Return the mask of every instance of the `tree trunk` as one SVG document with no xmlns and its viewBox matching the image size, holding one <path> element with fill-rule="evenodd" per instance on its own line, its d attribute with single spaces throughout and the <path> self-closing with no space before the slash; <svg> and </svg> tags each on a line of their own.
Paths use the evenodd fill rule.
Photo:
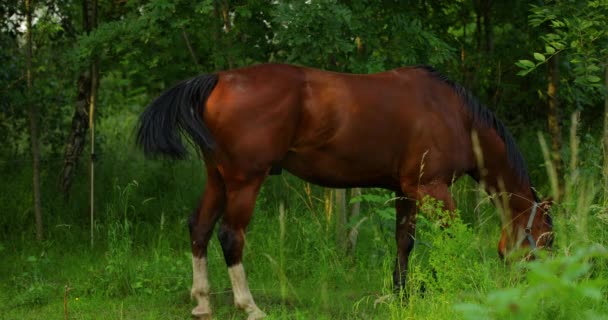
<svg viewBox="0 0 608 320">
<path fill-rule="evenodd" d="M 563 193 L 562 165 L 561 152 L 561 137 L 560 114 L 558 95 L 559 77 L 559 70 L 558 55 L 554 55 L 549 59 L 548 68 L 548 85 L 547 89 L 548 101 L 548 125 L 552 140 L 551 149 L 551 159 L 553 163 L 558 180 L 557 193 L 554 197 L 558 200 L 560 199 Z"/>
<path fill-rule="evenodd" d="M 465 64 L 466 52 L 465 47 L 467 36 L 467 22 L 468 12 L 469 11 L 465 10 L 465 6 L 463 3 L 461 13 L 463 29 L 463 39 L 461 45 L 461 51 L 460 56 L 461 62 L 462 82 L 465 87 L 467 86 L 467 69 Z"/>
<path fill-rule="evenodd" d="M 474 6 L 476 21 L 476 31 L 475 29 L 476 46 L 477 52 L 480 52 L 482 47 L 483 32 L 482 31 L 482 21 L 481 23 L 482 16 L 481 9 L 481 5 L 480 1 L 474 1 Z"/>
<path fill-rule="evenodd" d="M 346 225 L 347 221 L 346 190 L 344 189 L 338 189 L 335 191 L 336 201 L 336 205 L 335 234 L 336 238 L 337 248 L 343 252 L 347 249 L 347 238 Z"/>
<path fill-rule="evenodd" d="M 84 149 L 86 137 L 86 133 L 89 126 L 88 115 L 88 110 L 91 92 L 91 83 L 90 72 L 82 72 L 78 78 L 77 87 L 77 100 L 75 104 L 75 110 L 72 119 L 72 130 L 65 147 L 63 171 L 61 185 L 62 190 L 66 199 L 68 198 L 72 183 L 73 171 L 76 167 L 80 156 Z"/>
<path fill-rule="evenodd" d="M 196 53 L 195 53 L 190 41 L 189 37 L 184 27 L 182 25 L 181 29 L 183 38 L 193 61 L 197 68 L 200 68 L 200 66 Z"/>
<path fill-rule="evenodd" d="M 33 160 L 33 194 L 36 235 L 36 239 L 40 241 L 44 238 L 41 205 L 40 176 L 40 155 L 38 131 L 38 112 L 37 107 L 32 98 L 32 50 L 33 46 L 32 39 L 32 8 L 30 0 L 25 1 L 27 20 L 27 42 L 26 46 L 27 86 L 27 98 L 29 113 L 31 148 Z"/>
<path fill-rule="evenodd" d="M 604 187 L 604 191 L 608 191 L 608 60 L 607 58 L 605 68 L 605 89 L 607 90 L 604 98 L 605 100 L 604 122 L 603 137 L 603 141 L 604 161 L 603 165 Z"/>
<path fill-rule="evenodd" d="M 98 61 L 97 57 L 94 57 L 91 64 L 91 92 L 89 108 L 90 145 L 91 143 L 90 154 L 90 240 L 91 248 L 94 244 L 94 223 L 95 201 L 94 195 L 95 177 L 95 163 L 96 159 L 95 150 L 95 124 L 94 120 L 99 82 L 99 78 Z M 97 0 L 92 0 L 91 28 L 97 27 Z"/>
<path fill-rule="evenodd" d="M 486 52 L 491 54 L 494 48 L 493 37 L 493 29 L 491 21 L 492 1 L 481 1 L 482 6 L 481 8 L 483 16 L 484 42 L 484 48 Z"/>
<path fill-rule="evenodd" d="M 89 127 L 89 113 L 92 91 L 92 72 L 93 67 L 91 62 L 89 69 L 80 73 L 77 83 L 77 98 L 74 113 L 72 119 L 72 129 L 65 147 L 63 172 L 61 176 L 61 187 L 65 198 L 68 198 L 73 179 L 73 173 L 78 163 L 85 146 L 86 134 Z M 94 0 L 91 7 L 88 0 L 82 0 L 83 28 L 86 33 L 90 33 L 95 28 L 96 20 L 96 10 L 97 4 Z"/>
<path fill-rule="evenodd" d="M 348 234 L 347 254 L 350 256 L 354 256 L 357 242 L 358 238 L 358 228 L 359 224 L 354 224 L 358 218 L 360 214 L 360 202 L 358 201 L 352 204 L 349 218 L 348 220 L 352 226 L 349 231 Z M 354 188 L 351 192 L 351 199 L 357 197 L 361 195 L 361 188 Z"/>
<path fill-rule="evenodd" d="M 227 60 L 228 66 L 230 69 L 234 68 L 233 58 L 231 48 L 232 50 L 231 30 L 232 28 L 229 11 L 230 7 L 229 0 L 223 0 L 222 3 L 222 14 L 224 25 L 226 35 L 225 36 L 225 49 Z"/>
<path fill-rule="evenodd" d="M 473 2 L 476 20 L 475 40 L 477 52 L 486 51 L 484 52 L 492 53 L 494 45 L 493 40 L 493 30 L 491 20 L 491 16 L 493 4 L 491 0 L 477 0 Z M 467 10 L 464 14 L 468 14 Z"/>
<path fill-rule="evenodd" d="M 333 219 L 334 203 L 334 190 L 329 188 L 325 188 L 324 191 L 324 198 L 323 198 L 325 218 L 326 220 L 325 235 L 326 237 L 331 234 L 329 233 L 330 229 L 329 228 Z"/>
<path fill-rule="evenodd" d="M 214 58 L 214 62 L 215 70 L 220 70 L 224 66 L 220 63 L 220 59 L 217 57 L 218 53 L 222 52 L 220 46 L 221 32 L 221 28 L 219 28 L 219 23 L 214 25 L 213 30 L 213 49 L 212 53 Z M 220 20 L 220 10 L 218 1 L 213 1 L 214 15 L 215 20 L 218 21 Z"/>
</svg>

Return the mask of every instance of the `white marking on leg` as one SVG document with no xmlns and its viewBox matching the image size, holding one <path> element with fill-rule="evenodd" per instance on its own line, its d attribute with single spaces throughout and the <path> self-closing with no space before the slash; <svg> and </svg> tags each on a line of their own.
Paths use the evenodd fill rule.
<svg viewBox="0 0 608 320">
<path fill-rule="evenodd" d="M 209 299 L 210 288 L 208 280 L 206 257 L 198 257 L 192 256 L 193 270 L 193 281 L 191 293 L 191 296 L 197 300 L 197 306 L 192 311 L 192 315 L 201 319 L 211 319 L 211 311 Z"/>
<path fill-rule="evenodd" d="M 248 313 L 248 320 L 261 319 L 267 316 L 256 305 L 249 289 L 244 269 L 241 263 L 240 263 L 228 268 L 229 274 L 231 281 L 234 297 L 234 302 L 237 307 L 244 310 Z"/>
</svg>

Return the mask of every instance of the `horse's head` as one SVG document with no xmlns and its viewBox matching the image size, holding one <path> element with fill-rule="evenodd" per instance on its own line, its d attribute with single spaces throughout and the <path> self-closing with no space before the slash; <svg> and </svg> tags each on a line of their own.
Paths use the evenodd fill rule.
<svg viewBox="0 0 608 320">
<path fill-rule="evenodd" d="M 549 213 L 552 203 L 552 199 L 548 199 L 539 203 L 534 202 L 530 207 L 520 212 L 513 212 L 513 218 L 509 224 L 503 228 L 501 238 L 499 244 L 499 255 L 505 259 L 512 250 L 523 249 L 528 250 L 527 259 L 534 259 L 533 251 L 542 248 L 551 248 L 553 240 L 553 228 L 552 219 Z"/>
</svg>

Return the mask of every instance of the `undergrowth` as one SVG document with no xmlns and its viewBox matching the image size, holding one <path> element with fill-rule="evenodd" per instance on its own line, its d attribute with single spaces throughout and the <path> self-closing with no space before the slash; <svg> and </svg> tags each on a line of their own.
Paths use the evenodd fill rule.
<svg viewBox="0 0 608 320">
<path fill-rule="evenodd" d="M 497 243 L 500 233 L 500 220 L 486 195 L 478 190 L 471 180 L 464 179 L 452 186 L 451 191 L 460 210 L 448 218 L 440 203 L 429 199 L 423 202 L 417 220 L 416 244 L 411 256 L 406 294 L 393 295 L 392 276 L 396 250 L 394 242 L 394 195 L 382 190 L 370 189 L 350 200 L 361 204 L 361 215 L 347 225 L 358 229 L 358 242 L 352 254 L 346 254 L 335 241 L 335 216 L 327 207 L 328 191 L 308 185 L 289 175 L 269 178 L 261 191 L 247 235 L 244 263 L 254 298 L 271 319 L 604 319 L 608 317 L 608 275 L 606 191 L 596 185 L 598 170 L 585 161 L 576 161 L 568 170 L 567 189 L 563 198 L 553 206 L 556 240 L 553 251 L 540 254 L 536 261 L 504 263 L 497 255 Z M 15 182 L 10 189 L 3 184 L 1 209 L 15 214 L 0 216 L 0 319 L 64 319 L 64 309 L 74 318 L 87 319 L 184 319 L 193 306 L 189 296 L 191 281 L 191 263 L 187 218 L 199 201 L 204 179 L 203 167 L 197 159 L 178 163 L 163 161 L 146 161 L 137 153 L 111 148 L 119 144 L 108 143 L 98 166 L 103 173 L 98 183 L 94 245 L 90 244 L 87 200 L 86 181 L 76 181 L 72 202 L 51 195 L 54 185 L 48 181 L 43 184 L 47 238 L 42 244 L 35 244 L 27 207 L 29 172 L 24 168 L 1 168 L 6 178 Z M 212 305 L 217 319 L 240 319 L 245 316 L 233 307 L 230 283 L 218 241 L 214 237 L 209 246 L 209 273 Z M 568 147 L 569 156 L 599 152 L 590 146 Z M 551 193 L 550 182 L 538 189 L 543 194 Z M 45 167 L 47 177 L 58 168 L 58 164 Z M 530 169 L 535 176 L 540 170 L 551 169 L 548 165 Z"/>
</svg>

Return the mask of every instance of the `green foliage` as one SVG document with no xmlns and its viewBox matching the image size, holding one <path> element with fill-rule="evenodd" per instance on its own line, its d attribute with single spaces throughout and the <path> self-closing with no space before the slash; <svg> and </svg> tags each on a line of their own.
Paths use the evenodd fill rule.
<svg viewBox="0 0 608 320">
<path fill-rule="evenodd" d="M 559 55 L 565 62 L 561 62 L 561 69 L 566 73 L 561 75 L 568 80 L 562 82 L 567 88 L 565 98 L 577 109 L 597 103 L 601 96 L 603 72 L 608 56 L 608 29 L 604 23 L 608 18 L 608 2 L 599 0 L 600 1 L 550 1 L 543 6 L 535 5 L 530 6 L 529 24 L 533 27 L 541 30 L 542 48 L 543 52 L 533 52 L 534 61 L 528 60 L 519 60 L 516 64 L 521 70 L 517 73 L 522 76 L 528 74 L 547 62 L 551 57 Z"/>
<path fill-rule="evenodd" d="M 357 50 L 352 31 L 352 12 L 346 5 L 340 4 L 335 0 L 316 0 L 309 1 L 279 2 L 276 6 L 274 18 L 274 22 L 278 27 L 275 31 L 275 37 L 272 41 L 277 45 L 288 49 L 277 51 L 277 58 L 289 62 L 312 66 L 317 66 L 332 69 L 344 70 L 348 61 L 348 56 Z M 301 54 L 307 52 L 306 56 Z"/>
<path fill-rule="evenodd" d="M 381 189 L 370 189 L 358 196 L 351 198 L 349 202 L 352 204 L 358 202 L 363 204 L 370 208 L 370 215 L 378 218 L 393 226 L 395 222 L 394 203 L 393 205 L 394 198 L 389 191 Z"/>
<path fill-rule="evenodd" d="M 606 314 L 604 289 L 607 283 L 605 278 L 596 278 L 593 271 L 594 266 L 605 266 L 608 256 L 608 251 L 602 246 L 581 247 L 570 255 L 562 255 L 544 260 L 540 260 L 525 264 L 520 264 L 515 267 L 526 276 L 526 280 L 522 283 L 512 287 L 491 292 L 478 303 L 459 304 L 456 309 L 463 313 L 466 319 L 550 319 L 595 319 L 606 318 Z"/>
<path fill-rule="evenodd" d="M 30 150 L 27 139 L 29 138 L 27 111 L 28 102 L 37 105 L 40 121 L 40 137 L 45 155 L 56 156 L 64 141 L 64 130 L 69 110 L 65 108 L 74 96 L 74 91 L 61 90 L 71 86 L 74 73 L 69 63 L 70 55 L 66 54 L 73 36 L 64 28 L 61 11 L 66 8 L 62 4 L 54 7 L 39 3 L 34 3 L 34 19 L 32 35 L 34 44 L 32 65 L 33 86 L 29 98 L 26 94 L 25 49 L 25 30 L 22 26 L 25 22 L 25 10 L 23 2 L 0 4 L 4 10 L 0 10 L 2 20 L 0 32 L 1 46 L 0 62 L 2 67 L 0 74 L 0 135 L 5 143 L 0 147 L 3 157 L 21 155 Z"/>
<path fill-rule="evenodd" d="M 426 198 L 418 215 L 417 242 L 410 263 L 407 303 L 402 303 L 400 299 L 376 300 L 392 292 L 392 269 L 394 265 L 394 215 L 387 214 L 393 205 L 390 194 L 374 190 L 361 196 L 362 214 L 370 216 L 369 223 L 363 224 L 355 259 L 347 259 L 336 249 L 332 222 L 322 217 L 322 202 L 315 200 L 312 211 L 282 178 L 273 178 L 265 185 L 248 232 L 244 261 L 254 296 L 261 307 L 275 319 L 308 318 L 331 319 L 337 318 L 430 319 L 458 317 L 473 318 L 480 315 L 490 318 L 549 318 L 566 319 L 580 315 L 608 315 L 603 299 L 607 275 L 606 253 L 601 247 L 580 244 L 582 229 L 567 227 L 582 220 L 575 215 L 567 216 L 567 212 L 579 212 L 576 202 L 554 212 L 559 244 L 554 255 L 532 263 L 505 265 L 497 257 L 495 244 L 499 234 L 498 222 L 483 226 L 463 222 L 458 212 L 454 219 L 435 201 Z M 1 312 L 11 318 L 26 318 L 34 314 L 47 315 L 62 307 L 64 285 L 72 288 L 69 298 L 69 310 L 75 314 L 115 317 L 124 313 L 124 318 L 178 318 L 189 313 L 188 291 L 191 280 L 191 266 L 186 217 L 198 199 L 199 188 L 185 197 L 181 193 L 192 185 L 191 176 L 202 173 L 200 166 L 181 166 L 173 173 L 151 167 L 142 175 L 137 167 L 144 163 L 131 161 L 129 165 L 120 167 L 123 176 L 98 185 L 100 195 L 106 194 L 105 207 L 97 223 L 96 247 L 90 249 L 85 226 L 59 227 L 49 235 L 54 240 L 40 249 L 12 239 L 3 240 L 4 249 L 0 251 L 0 276 L 10 282 L 0 284 L 0 301 L 7 301 Z M 209 267 L 212 286 L 212 301 L 217 318 L 242 317 L 233 307 L 225 265 L 218 242 L 213 238 L 209 250 Z M 604 210 L 594 209 L 589 212 L 586 234 L 588 241 L 606 245 Z M 577 186 L 570 200 L 589 206 L 582 198 L 588 191 Z M 287 209 L 282 223 L 277 210 L 279 199 L 284 199 Z M 160 174 L 168 186 L 143 183 Z M 296 190 L 303 190 L 303 184 L 289 177 L 287 182 Z M 467 199 L 455 190 L 460 208 L 466 208 Z M 170 180 L 173 175 L 183 176 L 184 186 Z M 323 190 L 314 188 L 312 192 L 313 199 L 323 194 Z M 120 140 L 109 139 L 107 143 L 118 144 Z M 8 301 L 3 295 L 16 297 Z M 125 159 L 134 159 L 124 153 Z"/>
<path fill-rule="evenodd" d="M 412 14 L 403 13 L 383 4 L 360 2 L 355 2 L 349 5 L 333 0 L 313 0 L 315 1 L 277 2 L 274 14 L 274 23 L 278 26 L 274 31 L 273 44 L 279 49 L 270 59 L 341 71 L 348 71 L 362 73 L 370 73 L 384 71 L 388 69 L 411 64 L 441 64 L 453 58 L 453 49 L 443 40 L 425 27 L 420 18 Z"/>
<path fill-rule="evenodd" d="M 554 208 L 558 247 L 552 255 L 528 264 L 505 265 L 498 259 L 495 246 L 500 229 L 494 209 L 465 182 L 452 188 L 461 212 L 446 225 L 446 213 L 433 201 L 423 201 L 410 267 L 407 304 L 398 299 L 378 300 L 380 294 L 392 293 L 392 269 L 394 265 L 394 195 L 384 190 L 366 190 L 360 198 L 362 222 L 355 257 L 346 257 L 336 249 L 331 216 L 324 211 L 325 190 L 307 186 L 292 176 L 270 178 L 263 188 L 247 238 L 245 264 L 256 301 L 275 319 L 440 319 L 464 317 L 511 318 L 606 318 L 606 246 L 607 233 L 606 191 L 594 188 L 603 154 L 596 129 L 601 125 L 602 82 L 607 56 L 606 1 L 554 1 L 530 6 L 527 1 L 494 2 L 473 1 L 431 2 L 310 0 L 306 1 L 188 1 L 152 0 L 100 1 L 98 28 L 87 34 L 82 28 L 82 1 L 34 2 L 34 90 L 31 98 L 41 112 L 43 210 L 49 240 L 34 246 L 33 234 L 24 68 L 23 0 L 0 2 L 0 123 L 0 174 L 6 182 L 0 186 L 0 280 L 0 314 L 8 319 L 48 318 L 62 310 L 65 285 L 71 288 L 67 301 L 72 318 L 181 318 L 189 313 L 190 253 L 186 219 L 200 199 L 204 178 L 200 162 L 146 161 L 132 146 L 132 128 L 144 106 L 168 86 L 192 75 L 268 61 L 293 63 L 339 71 L 371 73 L 411 64 L 431 64 L 464 85 L 495 111 L 513 130 L 528 161 L 533 180 L 541 193 L 549 193 L 545 164 L 535 134 L 544 125 L 543 97 L 536 92 L 546 87 L 545 73 L 538 71 L 553 56 L 560 55 L 561 91 L 569 109 L 583 109 L 578 167 L 570 169 L 569 195 Z M 91 249 L 88 239 L 88 180 L 84 165 L 78 168 L 70 203 L 56 194 L 56 176 L 62 165 L 63 144 L 70 127 L 78 73 L 86 71 L 91 59 L 98 59 L 101 72 L 97 144 L 98 161 L 96 243 Z M 218 319 L 242 317 L 234 311 L 222 254 L 216 239 L 211 242 L 209 259 L 214 305 Z M 564 159 L 577 153 L 574 145 L 564 146 Z M 281 201 L 287 209 L 282 219 L 277 212 Z"/>
<path fill-rule="evenodd" d="M 52 299 L 52 295 L 55 288 L 53 284 L 49 282 L 47 276 L 43 272 L 44 267 L 49 264 L 48 258 L 44 253 L 39 256 L 30 255 L 23 259 L 26 262 L 22 263 L 24 267 L 21 273 L 13 275 L 9 280 L 11 284 L 17 287 L 19 294 L 15 295 L 16 304 L 29 305 L 43 305 Z"/>
<path fill-rule="evenodd" d="M 109 221 L 114 221 L 109 224 L 107 233 L 108 249 L 106 256 L 107 261 L 104 274 L 99 277 L 99 280 L 106 289 L 106 293 L 111 295 L 118 294 L 125 295 L 132 292 L 135 283 L 134 278 L 136 273 L 129 261 L 133 253 L 132 219 L 129 218 L 129 214 L 133 211 L 133 207 L 129 200 L 134 188 L 137 188 L 137 182 L 133 181 L 122 188 L 116 185 L 117 199 L 116 205 L 111 204 L 108 208 L 106 212 Z"/>
<path fill-rule="evenodd" d="M 107 250 L 104 256 L 103 268 L 95 272 L 94 283 L 90 283 L 91 291 L 111 297 L 123 297 L 131 295 L 152 295 L 159 292 L 174 293 L 187 286 L 189 281 L 190 265 L 190 254 L 180 255 L 167 245 L 164 235 L 166 226 L 165 215 L 161 214 L 158 228 L 149 234 L 158 233 L 154 237 L 146 239 L 150 242 L 147 246 L 153 259 L 139 264 L 133 258 L 140 253 L 135 244 L 137 229 L 143 227 L 133 224 L 137 220 L 136 207 L 132 200 L 139 185 L 137 181 L 132 181 L 123 187 L 115 185 L 115 194 L 114 201 L 106 207 L 105 218 L 108 222 L 103 226 L 97 226 L 98 230 L 102 231 L 107 228 L 107 235 L 101 237 L 107 242 Z M 152 199 L 147 199 L 141 204 L 143 205 Z"/>
<path fill-rule="evenodd" d="M 36 3 L 34 30 L 35 50 L 35 101 L 42 113 L 43 150 L 55 158 L 60 156 L 70 123 L 78 73 L 87 69 L 92 58 L 99 59 L 102 78 L 98 106 L 101 114 L 119 112 L 126 104 L 135 115 L 154 96 L 171 84 L 198 73 L 270 61 L 294 63 L 334 70 L 362 73 L 371 73 L 411 64 L 432 64 L 472 90 L 483 101 L 493 105 L 509 125 L 523 122 L 522 115 L 533 109 L 535 121 L 543 121 L 536 92 L 545 77 L 536 75 L 524 80 L 514 77 L 515 70 L 506 67 L 529 51 L 533 56 L 517 64 L 528 72 L 559 52 L 568 53 L 568 60 L 561 64 L 569 76 L 563 83 L 565 97 L 577 108 L 598 104 L 606 45 L 605 28 L 601 28 L 607 10 L 603 1 L 550 2 L 543 6 L 533 6 L 530 17 L 531 29 L 524 25 L 525 14 L 530 8 L 526 2 L 518 1 L 509 4 L 495 3 L 490 9 L 492 25 L 482 25 L 483 13 L 477 5 L 462 1 L 447 3 L 422 3 L 407 6 L 397 2 L 319 0 L 309 1 L 280 1 L 270 4 L 266 1 L 203 1 L 133 0 L 120 2 L 100 1 L 99 25 L 89 34 L 82 30 L 81 2 L 67 1 L 58 4 Z M 23 9 L 21 3 L 5 3 L 2 15 L 3 68 L 0 87 L 4 99 L 0 103 L 0 134 L 8 143 L 2 146 L 3 154 L 23 154 L 28 151 L 23 72 Z M 550 26 L 555 30 L 546 33 L 545 26 Z"/>
<path fill-rule="evenodd" d="M 478 239 L 473 233 L 471 227 L 463 223 L 459 216 L 459 211 L 452 213 L 443 209 L 443 204 L 431 198 L 426 197 L 422 202 L 417 220 L 417 231 L 416 238 L 431 247 L 428 258 L 429 272 L 421 273 L 428 294 L 452 292 L 456 288 L 467 291 L 474 290 L 478 287 L 484 287 L 488 284 L 481 282 L 471 282 L 470 280 L 485 271 L 478 258 L 479 254 L 478 247 Z"/>
</svg>

